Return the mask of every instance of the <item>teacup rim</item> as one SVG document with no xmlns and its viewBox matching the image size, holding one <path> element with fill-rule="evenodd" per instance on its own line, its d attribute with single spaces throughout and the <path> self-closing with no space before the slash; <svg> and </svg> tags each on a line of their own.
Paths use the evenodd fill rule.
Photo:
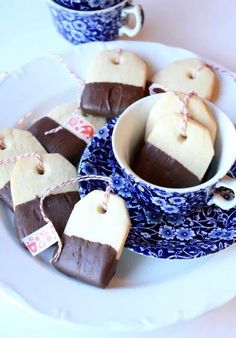
<svg viewBox="0 0 236 338">
<path fill-rule="evenodd" d="M 86 15 L 101 14 L 105 12 L 107 12 L 111 11 L 117 7 L 118 7 L 122 4 L 126 2 L 130 2 L 130 0 L 124 0 L 117 4 L 113 6 L 102 9 L 94 10 L 85 10 L 87 11 L 73 9 L 71 8 L 65 7 L 60 4 L 59 4 L 52 0 L 45 0 L 51 5 L 57 7 L 66 11 L 75 13 L 83 15 L 83 14 Z"/>
<path fill-rule="evenodd" d="M 144 97 L 136 101 L 128 107 L 125 110 L 119 117 L 115 124 L 112 135 L 112 149 L 116 160 L 118 164 L 121 168 L 125 175 L 129 175 L 138 183 L 142 182 L 153 189 L 158 189 L 170 193 L 181 193 L 179 194 L 195 192 L 204 189 L 209 188 L 213 186 L 221 179 L 226 175 L 236 161 L 236 150 L 235 153 L 235 157 L 232 161 L 230 167 L 225 170 L 221 169 L 212 177 L 208 180 L 198 185 L 190 187 L 184 188 L 170 188 L 157 185 L 151 183 L 143 179 L 136 174 L 128 165 L 126 166 L 121 162 L 124 162 L 119 160 L 118 161 L 119 157 L 114 146 L 115 138 L 116 133 L 117 135 L 117 128 L 119 128 L 119 122 L 125 118 L 131 108 L 146 100 L 147 100 L 151 97 L 161 97 L 164 93 L 159 93 Z M 234 125 L 229 116 L 213 103 L 205 99 L 202 100 L 214 110 L 217 110 L 217 114 L 221 115 L 226 120 L 230 123 L 233 128 L 235 129 Z"/>
</svg>

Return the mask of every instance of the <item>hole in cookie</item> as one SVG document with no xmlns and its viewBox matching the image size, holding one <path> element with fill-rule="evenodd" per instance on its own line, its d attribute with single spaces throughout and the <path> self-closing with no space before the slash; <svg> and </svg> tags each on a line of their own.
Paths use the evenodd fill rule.
<svg viewBox="0 0 236 338">
<path fill-rule="evenodd" d="M 43 175 L 44 174 L 44 170 L 40 168 L 39 169 L 38 167 L 37 172 L 39 175 Z"/>
<path fill-rule="evenodd" d="M 182 142 L 186 140 L 187 139 L 187 135 L 186 134 L 184 135 L 185 134 L 180 134 L 178 138 L 178 140 Z"/>
<path fill-rule="evenodd" d="M 120 61 L 119 63 L 119 60 L 113 59 L 112 62 L 112 64 L 117 65 L 119 65 Z"/>
<path fill-rule="evenodd" d="M 187 76 L 189 79 L 194 79 L 194 77 L 192 73 L 188 73 Z"/>
<path fill-rule="evenodd" d="M 103 214 L 107 213 L 106 212 L 106 211 L 103 207 L 102 205 L 99 205 L 97 208 L 98 213 Z"/>
</svg>

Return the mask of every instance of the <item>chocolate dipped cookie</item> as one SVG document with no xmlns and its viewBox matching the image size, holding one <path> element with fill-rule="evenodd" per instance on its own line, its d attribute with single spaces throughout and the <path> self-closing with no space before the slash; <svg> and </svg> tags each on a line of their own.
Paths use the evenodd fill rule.
<svg viewBox="0 0 236 338">
<path fill-rule="evenodd" d="M 111 118 L 119 115 L 131 104 L 144 96 L 147 73 L 146 64 L 139 56 L 131 52 L 123 50 L 105 50 L 98 54 L 89 68 L 84 89 L 82 93 L 81 102 L 81 108 L 85 113 L 97 116 L 102 116 L 107 118 Z"/>
<path fill-rule="evenodd" d="M 169 188 L 186 188 L 200 184 L 211 162 L 214 155 L 214 148 L 211 136 L 209 130 L 205 127 L 192 119 L 188 118 L 185 138 L 180 133 L 180 128 L 183 117 L 178 113 L 173 113 L 161 118 L 156 124 L 145 142 L 138 153 L 132 167 L 136 174 L 145 180 L 156 185 Z"/>
<path fill-rule="evenodd" d="M 78 163 L 83 152 L 87 144 L 93 136 L 94 132 L 101 128 L 106 123 L 105 119 L 93 117 L 94 116 L 86 116 L 86 117 L 76 110 L 76 103 L 68 103 L 55 108 L 46 116 L 35 122 L 29 129 L 29 130 L 39 141 L 49 153 L 59 153 L 67 159 L 74 165 Z"/>
<path fill-rule="evenodd" d="M 11 187 L 14 211 L 14 220 L 17 237 L 22 241 L 23 238 L 45 225 L 39 206 L 40 198 L 45 192 L 49 188 L 55 187 L 62 182 L 72 178 L 76 177 L 76 169 L 72 164 L 59 154 L 42 154 L 43 173 L 38 172 L 37 162 L 35 158 L 24 158 L 19 160 L 16 164 L 12 172 L 11 179 Z M 54 192 L 44 199 L 44 211 L 54 225 L 60 237 L 64 230 L 67 221 L 75 204 L 79 201 L 79 192 L 76 184 L 65 187 L 58 192 Z"/>
<path fill-rule="evenodd" d="M 63 243 L 63 248 L 58 260 L 53 262 L 54 266 L 62 272 L 77 279 L 96 286 L 103 287 L 107 286 L 115 272 L 117 264 L 121 255 L 130 227 L 130 219 L 123 199 L 116 195 L 110 195 L 106 212 L 101 205 L 104 198 L 104 192 L 96 190 L 87 195 L 76 204 L 65 228 L 62 239 Z"/>
<path fill-rule="evenodd" d="M 30 152 L 46 153 L 46 151 L 43 147 L 37 140 L 30 132 L 14 128 L 5 128 L 0 131 L 0 137 L 2 141 L 2 146 L 0 149 L 0 160 L 5 161 L 14 156 Z M 10 184 L 10 177 L 13 169 L 15 165 L 15 162 L 11 163 L 0 165 L 0 200 L 4 202 L 4 204 L 13 211 L 13 207 L 12 200 Z"/>
</svg>

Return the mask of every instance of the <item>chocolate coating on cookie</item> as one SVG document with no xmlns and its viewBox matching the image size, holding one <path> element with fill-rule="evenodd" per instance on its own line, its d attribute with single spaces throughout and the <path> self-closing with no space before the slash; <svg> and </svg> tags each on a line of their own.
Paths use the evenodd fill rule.
<svg viewBox="0 0 236 338">
<path fill-rule="evenodd" d="M 45 213 L 52 222 L 56 230 L 61 237 L 63 231 L 75 204 L 79 201 L 79 194 L 76 190 L 71 192 L 63 193 L 52 195 L 46 197 L 43 204 Z M 45 225 L 39 206 L 40 199 L 38 197 L 30 201 L 20 204 L 15 207 L 15 219 L 14 219 L 17 237 L 21 240 L 26 236 L 32 233 L 40 228 Z"/>
<path fill-rule="evenodd" d="M 120 114 L 130 105 L 136 101 L 144 96 L 144 91 L 143 87 L 136 86 L 127 84 L 107 82 L 100 83 L 86 83 L 82 96 L 81 101 L 81 107 L 84 113 L 100 116 L 108 118 L 114 117 Z"/>
<path fill-rule="evenodd" d="M 133 171 L 140 177 L 146 181 L 159 186 L 170 188 L 185 188 L 193 186 L 200 184 L 200 180 L 180 163 L 176 160 L 150 143 L 148 142 L 141 147 L 140 151 L 137 155 L 135 160 L 132 166 Z"/>
<path fill-rule="evenodd" d="M 68 236 L 64 234 L 62 239 L 63 243 L 63 247 L 59 260 L 52 264 L 59 270 L 68 275 L 77 279 L 96 286 L 104 288 L 108 284 L 115 272 L 117 264 L 116 254 L 117 254 L 116 250 L 109 245 L 93 242 L 74 236 Z"/>
<path fill-rule="evenodd" d="M 86 142 L 76 136 L 69 131 L 67 129 L 63 128 L 55 133 L 45 135 L 45 132 L 49 131 L 60 126 L 57 122 L 48 117 L 44 117 L 39 120 L 30 127 L 29 130 L 38 140 L 45 148 L 49 153 L 58 153 L 60 154 L 70 161 L 73 165 L 77 164 L 86 146 Z"/>
<path fill-rule="evenodd" d="M 3 187 L 3 188 L 0 189 L 0 200 L 2 200 L 7 207 L 12 211 L 13 211 L 13 203 L 11 194 L 10 181 L 6 183 Z"/>
</svg>

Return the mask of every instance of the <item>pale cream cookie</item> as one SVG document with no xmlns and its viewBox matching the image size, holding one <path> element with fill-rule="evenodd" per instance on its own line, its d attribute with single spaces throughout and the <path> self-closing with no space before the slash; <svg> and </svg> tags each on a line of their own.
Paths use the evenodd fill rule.
<svg viewBox="0 0 236 338">
<path fill-rule="evenodd" d="M 154 74 L 151 80 L 151 82 L 155 83 L 173 91 L 185 92 L 193 91 L 197 93 L 197 95 L 205 99 L 211 100 L 213 96 L 216 84 L 216 76 L 212 70 L 207 67 L 201 67 L 202 63 L 199 59 L 187 59 L 174 62 L 169 64 L 164 68 Z"/>
<path fill-rule="evenodd" d="M 160 95 L 163 95 L 158 99 L 156 103 L 151 110 L 147 121 L 145 135 L 145 139 L 146 141 L 152 130 L 162 117 L 166 116 L 166 115 L 179 112 L 181 115 L 181 110 L 183 105 L 184 104 L 180 101 L 184 99 L 184 94 L 179 92 L 168 92 Z M 217 129 L 217 124 L 213 113 L 207 105 L 201 98 L 196 95 L 189 97 L 188 103 L 186 107 L 190 118 L 195 121 L 201 124 L 209 130 L 212 139 L 213 145 L 216 137 Z"/>
</svg>

